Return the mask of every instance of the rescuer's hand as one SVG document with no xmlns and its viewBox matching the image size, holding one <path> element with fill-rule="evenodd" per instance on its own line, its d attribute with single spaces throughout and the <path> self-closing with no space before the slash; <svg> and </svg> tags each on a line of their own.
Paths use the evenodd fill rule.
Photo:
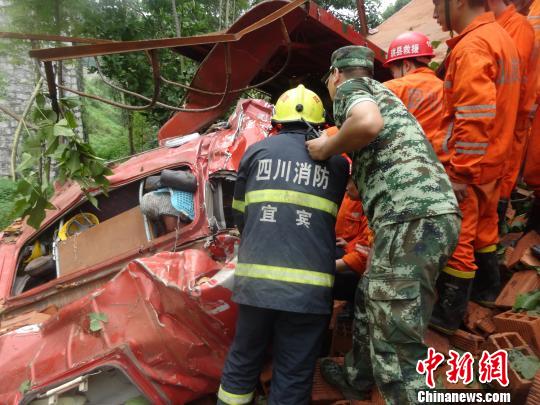
<svg viewBox="0 0 540 405">
<path fill-rule="evenodd" d="M 325 131 L 323 131 L 320 137 L 306 142 L 306 147 L 311 158 L 314 160 L 322 161 L 328 159 L 331 155 L 327 151 L 326 144 L 329 138 Z"/>
<path fill-rule="evenodd" d="M 467 196 L 468 195 L 467 188 L 467 184 L 463 184 L 459 183 L 451 182 L 452 188 L 455 194 L 458 201 L 459 202 L 463 201 Z"/>
<path fill-rule="evenodd" d="M 339 237 L 337 238 L 336 239 L 336 246 L 339 247 L 345 247 L 347 245 L 347 241 L 344 239 Z"/>
<path fill-rule="evenodd" d="M 368 256 L 370 252 L 370 248 L 366 246 L 360 244 L 356 244 L 355 246 L 355 250 L 360 253 L 366 256 Z"/>
</svg>

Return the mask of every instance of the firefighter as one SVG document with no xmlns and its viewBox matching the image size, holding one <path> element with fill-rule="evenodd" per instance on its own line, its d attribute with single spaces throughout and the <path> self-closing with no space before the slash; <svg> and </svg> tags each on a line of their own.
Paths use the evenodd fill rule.
<svg viewBox="0 0 540 405">
<path fill-rule="evenodd" d="M 236 222 L 242 234 L 235 274 L 233 299 L 238 305 L 238 318 L 235 336 L 224 366 L 222 379 L 218 394 L 218 404 L 246 404 L 252 401 L 268 344 L 273 343 L 273 365 L 272 382 L 268 404 L 309 404 L 314 369 L 323 335 L 327 329 L 332 306 L 332 290 L 335 268 L 335 220 L 348 178 L 348 163 L 342 156 L 334 156 L 323 162 L 314 162 L 307 153 L 304 142 L 315 134 L 307 125 L 316 126 L 325 122 L 323 105 L 319 97 L 313 92 L 301 85 L 284 93 L 276 102 L 273 123 L 282 127 L 279 133 L 253 145 L 246 151 L 241 161 L 235 187 L 233 205 Z"/>
<path fill-rule="evenodd" d="M 503 231 L 506 218 L 506 213 L 511 194 L 518 177 L 531 124 L 531 114 L 536 97 L 534 84 L 536 79 L 536 70 L 537 60 L 536 55 L 533 51 L 535 36 L 533 29 L 526 17 L 518 13 L 514 4 L 507 5 L 504 0 L 487 0 L 489 10 L 493 12 L 497 21 L 511 37 L 517 49 L 519 58 L 521 84 L 519 105 L 513 139 L 510 152 L 506 160 L 506 166 L 501 183 L 501 194 L 498 208 L 499 222 L 499 232 Z"/>
<path fill-rule="evenodd" d="M 455 31 L 460 34 L 446 41 L 450 50 L 444 83 L 444 113 L 441 127 L 432 143 L 449 176 L 463 215 L 463 220 L 458 245 L 437 281 L 439 299 L 434 309 L 431 326 L 448 334 L 454 333 L 460 325 L 466 310 L 469 298 L 485 304 L 493 302 L 500 288 L 500 277 L 496 251 L 498 239 L 498 223 L 497 208 L 507 152 L 511 149 L 519 99 L 520 76 L 518 53 L 510 37 L 496 21 L 493 12 L 485 12 L 485 0 L 435 0 L 434 16 L 444 31 Z"/>
<path fill-rule="evenodd" d="M 416 362 L 425 357 L 427 350 L 423 338 L 435 299 L 435 280 L 457 242 L 460 223 L 458 205 L 448 177 L 418 123 L 396 96 L 373 78 L 374 51 L 362 46 L 346 46 L 335 51 L 332 55 L 327 85 L 333 104 L 334 116 L 339 132 L 333 137 L 325 136 L 306 142 L 312 159 L 323 160 L 337 153 L 350 152 L 353 163 L 352 176 L 357 186 L 374 238 L 367 269 L 359 284 L 355 298 L 355 318 L 352 349 L 345 357 L 345 366 L 340 366 L 329 358 L 321 362 L 321 373 L 327 381 L 341 390 L 349 400 L 368 396 L 374 383 L 378 386 L 386 402 L 392 404 L 407 404 L 416 402 L 416 389 L 425 388 L 425 380 L 416 371 Z"/>
<path fill-rule="evenodd" d="M 395 38 L 390 44 L 387 55 L 387 59 L 384 65 L 391 70 L 394 79 L 383 84 L 400 98 L 407 108 L 415 117 L 423 128 L 428 140 L 432 139 L 439 128 L 442 116 L 443 83 L 428 66 L 429 62 L 435 55 L 428 37 L 418 32 L 408 31 Z"/>
<path fill-rule="evenodd" d="M 536 100 L 531 112 L 533 119 L 532 128 L 530 134 L 524 166 L 523 176 L 525 181 L 534 191 L 535 198 L 532 209 L 529 215 L 527 226 L 527 230 L 535 230 L 540 234 L 540 108 L 537 107 L 540 103 L 540 72 L 536 73 L 536 81 L 530 84 L 535 88 Z M 529 12 L 528 19 L 533 27 L 535 34 L 535 54 L 537 58 L 540 57 L 540 0 L 535 0 L 532 4 Z"/>
</svg>

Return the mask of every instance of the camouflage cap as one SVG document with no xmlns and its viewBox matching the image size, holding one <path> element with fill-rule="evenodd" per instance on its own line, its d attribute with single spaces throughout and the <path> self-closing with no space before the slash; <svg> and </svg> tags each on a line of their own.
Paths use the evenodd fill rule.
<svg viewBox="0 0 540 405">
<path fill-rule="evenodd" d="M 374 65 L 374 52 L 370 49 L 363 46 L 345 46 L 334 51 L 331 57 L 331 67 L 341 69 L 351 67 L 362 67 L 367 68 L 373 71 Z"/>
</svg>

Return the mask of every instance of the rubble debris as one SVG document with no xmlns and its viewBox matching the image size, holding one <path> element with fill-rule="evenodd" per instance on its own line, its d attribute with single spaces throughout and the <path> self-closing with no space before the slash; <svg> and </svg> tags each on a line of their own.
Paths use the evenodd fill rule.
<svg viewBox="0 0 540 405">
<path fill-rule="evenodd" d="M 530 254 L 530 247 L 537 244 L 540 244 L 540 235 L 534 231 L 530 231 L 521 238 L 516 245 L 512 252 L 512 254 L 508 261 L 507 265 L 508 269 L 513 267 L 522 259 L 528 250 Z"/>
<path fill-rule="evenodd" d="M 509 309 L 513 307 L 518 296 L 518 295 L 534 291 L 540 288 L 540 274 L 535 270 L 523 270 L 515 273 L 510 280 L 504 287 L 498 297 L 495 303 L 497 307 Z"/>
<path fill-rule="evenodd" d="M 526 405 L 535 405 L 540 404 L 540 372 L 538 372 L 535 377 L 528 395 Z"/>
<path fill-rule="evenodd" d="M 493 322 L 494 311 L 492 309 L 484 307 L 471 301 L 470 301 L 467 308 L 464 319 L 464 323 L 467 328 L 472 332 L 481 336 L 485 337 L 495 332 L 496 328 Z"/>
<path fill-rule="evenodd" d="M 450 340 L 448 336 L 439 333 L 435 331 L 428 327 L 425 334 L 424 339 L 425 344 L 429 347 L 433 347 L 436 351 L 444 355 L 446 358 L 450 349 Z"/>
<path fill-rule="evenodd" d="M 343 356 L 352 349 L 352 345 L 353 325 L 353 321 L 352 317 L 340 317 L 338 316 L 334 327 L 332 331 L 332 338 L 330 350 L 329 355 L 333 357 L 338 357 Z"/>
<path fill-rule="evenodd" d="M 517 332 L 531 347 L 536 353 L 540 355 L 540 315 L 530 315 L 527 313 L 519 313 L 511 310 L 497 315 L 493 318 L 498 332 Z"/>
<path fill-rule="evenodd" d="M 487 340 L 484 349 L 491 353 L 492 353 L 500 349 L 505 350 L 510 353 L 510 351 L 519 351 L 525 356 L 529 356 L 536 358 L 535 354 L 532 351 L 527 344 L 519 334 L 515 332 L 500 333 L 491 335 Z M 514 367 L 516 365 L 509 361 L 508 368 L 509 387 L 512 394 L 512 399 L 514 403 L 523 403 L 532 385 L 532 380 L 522 377 L 518 371 Z M 493 386 L 498 389 L 505 389 L 497 384 Z"/>
<path fill-rule="evenodd" d="M 48 320 L 52 316 L 49 314 L 36 311 L 32 311 L 13 317 L 14 318 L 3 319 L 0 323 L 0 335 L 10 331 L 15 330 L 28 325 L 40 324 Z"/>
<path fill-rule="evenodd" d="M 0 234 L 0 241 L 4 243 L 15 243 L 18 238 L 18 236 L 22 233 L 23 223 L 22 219 L 17 219 L 10 225 L 3 230 Z"/>
<path fill-rule="evenodd" d="M 483 337 L 476 335 L 460 329 L 458 329 L 450 338 L 450 343 L 457 348 L 464 351 L 469 352 L 475 357 L 480 355 L 482 345 L 484 344 L 485 340 Z"/>
</svg>

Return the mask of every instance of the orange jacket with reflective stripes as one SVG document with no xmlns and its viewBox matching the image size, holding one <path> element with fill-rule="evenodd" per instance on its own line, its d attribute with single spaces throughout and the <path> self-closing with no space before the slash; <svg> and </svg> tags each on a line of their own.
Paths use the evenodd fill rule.
<svg viewBox="0 0 540 405">
<path fill-rule="evenodd" d="M 520 71 L 522 79 L 520 91 L 520 102 L 518 114 L 524 114 L 528 116 L 534 103 L 536 96 L 535 86 L 530 85 L 529 80 L 534 83 L 536 79 L 535 73 L 536 67 L 533 53 L 535 38 L 535 34 L 531 24 L 529 24 L 526 17 L 518 13 L 514 5 L 510 4 L 501 15 L 497 16 L 497 21 L 512 38 L 517 49 L 520 63 Z"/>
<path fill-rule="evenodd" d="M 344 247 L 345 253 L 342 259 L 351 269 L 360 274 L 365 272 L 367 261 L 367 256 L 355 250 L 356 244 L 370 247 L 372 243 L 372 233 L 369 228 L 367 218 L 363 211 L 362 203 L 359 201 L 352 200 L 345 194 L 337 216 L 335 229 L 336 231 L 336 237 L 342 238 L 346 240 L 348 244 Z"/>
<path fill-rule="evenodd" d="M 426 67 L 422 67 L 412 71 L 403 77 L 387 81 L 383 84 L 401 99 L 407 108 L 415 117 L 419 122 L 427 136 L 428 140 L 434 138 L 440 126 L 443 112 L 443 81 L 438 78 L 432 70 Z"/>
<path fill-rule="evenodd" d="M 540 101 L 540 68 L 539 64 L 540 60 L 540 0 L 535 0 L 530 8 L 529 14 L 527 18 L 533 28 L 535 35 L 535 47 L 534 52 L 536 59 L 536 79 L 533 79 L 533 82 L 536 89 L 536 108 L 538 108 L 538 104 Z"/>
<path fill-rule="evenodd" d="M 447 41 L 451 53 L 446 62 L 446 74 L 444 84 L 444 113 L 441 127 L 432 143 L 451 180 L 458 183 L 471 184 L 485 184 L 501 177 L 504 170 L 504 163 L 512 141 L 519 100 L 520 81 L 519 62 L 517 51 L 512 39 L 496 21 L 493 13 L 488 12 L 477 16 L 461 34 Z"/>
</svg>

